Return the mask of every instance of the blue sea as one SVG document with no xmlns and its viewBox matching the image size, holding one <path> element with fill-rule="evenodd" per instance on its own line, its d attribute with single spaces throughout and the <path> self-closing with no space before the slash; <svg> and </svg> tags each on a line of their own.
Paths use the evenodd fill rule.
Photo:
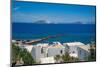
<svg viewBox="0 0 100 67">
<path fill-rule="evenodd" d="M 63 35 L 55 38 L 51 38 L 45 41 L 42 42 L 51 42 L 58 41 L 62 43 L 65 42 L 72 42 L 77 41 L 85 43 L 91 43 L 89 42 L 94 41 L 95 43 L 96 37 L 96 28 L 95 26 L 97 25 L 93 24 L 41 24 L 25 23 L 19 23 L 15 22 L 17 23 L 12 23 L 12 39 L 25 40 L 37 39 L 47 37 L 47 36 L 58 35 L 58 34 Z"/>
</svg>

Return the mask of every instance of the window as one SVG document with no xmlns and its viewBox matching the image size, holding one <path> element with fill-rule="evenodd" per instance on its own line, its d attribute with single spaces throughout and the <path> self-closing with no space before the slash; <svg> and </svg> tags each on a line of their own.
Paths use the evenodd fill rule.
<svg viewBox="0 0 100 67">
<path fill-rule="evenodd" d="M 43 52 L 43 48 L 41 48 L 41 55 Z"/>
<path fill-rule="evenodd" d="M 47 52 L 47 56 L 48 58 L 48 54 Z"/>
<path fill-rule="evenodd" d="M 74 53 L 75 53 L 75 51 L 71 52 Z"/>
<path fill-rule="evenodd" d="M 80 49 L 79 54 L 81 54 L 81 50 Z"/>
<path fill-rule="evenodd" d="M 63 52 L 61 49 L 60 53 L 62 54 Z"/>
</svg>

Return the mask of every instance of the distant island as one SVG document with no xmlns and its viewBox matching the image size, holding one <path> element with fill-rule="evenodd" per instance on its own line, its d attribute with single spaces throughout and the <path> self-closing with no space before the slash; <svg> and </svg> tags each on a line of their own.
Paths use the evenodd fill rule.
<svg viewBox="0 0 100 67">
<path fill-rule="evenodd" d="M 38 21 L 28 22 L 13 22 L 16 23 L 26 23 L 39 24 L 95 24 L 90 22 L 86 23 L 80 21 L 70 22 L 65 23 L 67 22 L 58 22 L 60 21 L 56 22 L 55 22 L 47 20 L 36 20 Z"/>
<path fill-rule="evenodd" d="M 62 22 L 52 22 L 48 20 L 39 20 L 32 23 L 37 24 L 83 24 L 83 23 L 79 21 L 75 22 L 68 22 L 70 23 Z"/>
</svg>

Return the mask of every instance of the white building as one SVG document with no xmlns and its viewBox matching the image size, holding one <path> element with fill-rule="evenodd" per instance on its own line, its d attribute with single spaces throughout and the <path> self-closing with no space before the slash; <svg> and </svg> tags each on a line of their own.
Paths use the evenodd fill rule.
<svg viewBox="0 0 100 67">
<path fill-rule="evenodd" d="M 68 52 L 70 56 L 75 57 L 80 59 L 80 61 L 86 61 L 86 56 L 87 58 L 90 53 L 89 51 L 90 47 L 89 45 L 85 45 L 84 43 L 78 42 L 72 42 L 70 43 L 63 43 L 64 45 L 68 45 L 67 48 L 69 49 Z"/>
<path fill-rule="evenodd" d="M 54 62 L 53 58 L 51 57 L 55 57 L 57 55 L 61 55 L 65 54 L 65 48 L 61 43 L 57 42 L 53 42 L 53 43 L 49 45 L 46 43 L 37 44 L 37 45 L 32 48 L 31 52 L 32 56 L 36 61 L 37 62 L 41 63 L 40 62 L 42 63 L 45 63 L 45 59 L 46 60 L 51 63 Z M 52 61 L 49 61 L 50 60 Z M 42 61 L 43 61 L 44 62 L 42 62 Z"/>
<path fill-rule="evenodd" d="M 43 63 L 55 63 L 55 59 L 53 58 L 57 55 L 60 55 L 61 56 L 65 54 L 66 52 L 69 53 L 70 56 L 75 57 L 80 59 L 80 61 L 86 61 L 86 59 L 84 58 L 88 57 L 89 53 L 90 55 L 89 48 L 90 50 L 90 45 L 86 45 L 83 43 L 79 42 L 75 42 L 63 43 L 63 45 L 59 42 L 53 42 L 52 44 L 46 43 L 39 43 L 35 45 L 26 45 L 25 43 L 25 45 L 21 43 L 17 44 L 19 46 L 22 48 L 26 48 L 28 52 L 30 52 L 35 61 L 42 64 Z M 14 40 L 13 42 L 15 42 Z"/>
<path fill-rule="evenodd" d="M 48 57 L 53 56 L 60 55 L 64 55 L 65 53 L 65 47 L 59 42 L 55 42 L 49 46 L 48 49 Z"/>
<path fill-rule="evenodd" d="M 40 60 L 41 64 L 48 63 L 55 63 L 56 62 L 54 58 L 55 57 L 47 57 L 45 58 L 40 58 Z"/>
<path fill-rule="evenodd" d="M 47 57 L 47 53 L 48 43 L 40 43 L 36 45 L 32 48 L 31 52 L 32 56 L 36 61 L 36 62 L 40 63 L 41 62 L 40 59 L 43 58 Z"/>
</svg>

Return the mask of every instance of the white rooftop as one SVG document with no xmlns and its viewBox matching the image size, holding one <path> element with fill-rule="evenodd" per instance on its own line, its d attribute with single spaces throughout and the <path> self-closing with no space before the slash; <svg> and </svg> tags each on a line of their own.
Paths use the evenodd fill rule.
<svg viewBox="0 0 100 67">
<path fill-rule="evenodd" d="M 64 48 L 64 46 L 59 42 L 53 42 L 53 44 L 48 47 L 50 48 Z"/>
<path fill-rule="evenodd" d="M 62 44 L 67 44 L 69 46 L 74 46 L 85 45 L 84 43 L 80 42 L 70 42 L 68 43 L 64 43 Z"/>
<path fill-rule="evenodd" d="M 38 43 L 37 46 L 44 47 L 48 47 L 48 44 L 50 43 Z"/>
</svg>

